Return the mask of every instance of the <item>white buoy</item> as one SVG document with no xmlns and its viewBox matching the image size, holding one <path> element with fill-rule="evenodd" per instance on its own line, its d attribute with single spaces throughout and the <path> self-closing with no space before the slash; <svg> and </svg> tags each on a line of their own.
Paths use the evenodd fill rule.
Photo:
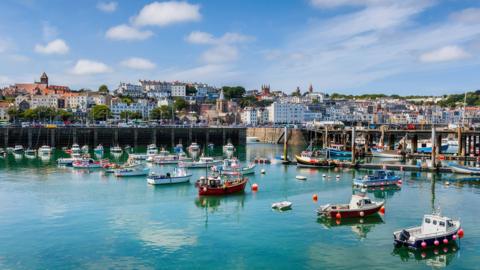
<svg viewBox="0 0 480 270">
<path fill-rule="evenodd" d="M 336 175 L 336 179 L 340 179 L 340 175 Z"/>
<path fill-rule="evenodd" d="M 326 176 L 326 174 L 321 175 L 325 178 Z"/>
<path fill-rule="evenodd" d="M 265 169 L 261 169 L 261 174 L 265 174 L 266 173 Z"/>
<path fill-rule="evenodd" d="M 296 178 L 296 179 L 301 180 L 306 180 L 307 178 L 306 177 L 301 175 L 297 175 Z"/>
</svg>

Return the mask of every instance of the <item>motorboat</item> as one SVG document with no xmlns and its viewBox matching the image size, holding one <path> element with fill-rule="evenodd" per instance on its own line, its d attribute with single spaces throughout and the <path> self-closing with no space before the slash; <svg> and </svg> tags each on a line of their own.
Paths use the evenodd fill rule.
<svg viewBox="0 0 480 270">
<path fill-rule="evenodd" d="M 60 166 L 64 166 L 69 167 L 73 166 L 73 162 L 77 160 L 79 160 L 79 158 L 60 158 L 58 159 L 57 160 L 57 164 Z"/>
<path fill-rule="evenodd" d="M 71 148 L 70 151 L 69 151 L 73 158 L 74 155 L 75 156 L 81 156 L 81 149 L 79 145 L 75 143 L 74 143 Z"/>
<path fill-rule="evenodd" d="M 324 168 L 330 168 L 335 167 L 335 163 L 327 159 L 319 157 L 315 157 L 311 155 L 304 151 L 301 155 L 295 155 L 298 167 L 303 167 Z"/>
<path fill-rule="evenodd" d="M 235 148 L 233 144 L 229 142 L 229 143 L 223 146 L 223 151 L 224 155 L 228 158 L 231 158 L 233 155 L 235 151 Z"/>
<path fill-rule="evenodd" d="M 448 167 L 449 167 L 452 172 L 461 174 L 480 175 L 480 167 L 476 167 L 464 166 L 457 164 L 450 163 Z"/>
<path fill-rule="evenodd" d="M 183 147 L 184 146 L 180 143 L 178 144 L 174 147 L 174 152 L 178 154 L 178 153 L 182 153 L 184 152 Z"/>
<path fill-rule="evenodd" d="M 388 158 L 399 159 L 403 157 L 401 151 L 397 150 L 385 150 L 381 148 L 372 148 L 370 149 L 373 157 L 384 158 Z"/>
<path fill-rule="evenodd" d="M 141 176 L 145 176 L 149 174 L 150 169 L 146 167 L 142 166 L 129 166 L 131 167 L 126 167 L 114 170 L 114 175 L 117 177 L 128 177 Z"/>
<path fill-rule="evenodd" d="M 222 160 L 215 160 L 211 157 L 199 157 L 201 158 L 197 161 L 183 161 L 179 162 L 179 167 L 188 168 L 209 168 L 213 166 L 222 164 Z"/>
<path fill-rule="evenodd" d="M 87 153 L 89 152 L 89 146 L 87 145 L 83 145 L 81 148 L 82 153 L 86 154 Z"/>
<path fill-rule="evenodd" d="M 173 172 L 171 173 L 162 174 L 150 173 L 147 178 L 147 183 L 152 185 L 173 184 L 181 183 L 185 183 L 189 182 L 192 175 L 192 174 L 187 173 L 185 169 L 179 168 L 175 168 Z"/>
<path fill-rule="evenodd" d="M 29 148 L 25 150 L 25 156 L 28 158 L 34 158 L 36 155 L 36 151 L 33 149 Z"/>
<path fill-rule="evenodd" d="M 442 245 L 446 245 L 457 240 L 459 238 L 463 237 L 464 233 L 459 220 L 454 220 L 448 217 L 443 216 L 433 213 L 435 214 L 430 214 L 424 215 L 421 226 L 413 227 L 400 230 L 393 233 L 395 246 L 400 247 L 404 246 L 413 249 L 427 248 Z"/>
<path fill-rule="evenodd" d="M 188 154 L 189 154 L 191 158 L 196 159 L 200 154 L 200 147 L 196 142 L 192 142 L 190 146 L 188 148 Z"/>
<path fill-rule="evenodd" d="M 24 149 L 22 145 L 15 145 L 13 149 L 13 153 L 16 154 L 22 154 L 24 153 Z"/>
<path fill-rule="evenodd" d="M 283 201 L 279 202 L 276 202 L 271 205 L 272 209 L 281 210 L 279 211 L 290 210 L 292 207 L 292 202 L 288 201 Z"/>
<path fill-rule="evenodd" d="M 84 169 L 98 169 L 103 167 L 104 161 L 96 161 L 90 158 L 85 158 L 87 159 L 81 159 L 75 160 L 72 162 L 72 166 L 73 168 Z"/>
<path fill-rule="evenodd" d="M 321 151 L 328 157 L 351 157 L 352 154 L 351 151 L 347 151 L 343 150 L 344 145 L 331 145 L 331 147 L 326 148 Z"/>
<path fill-rule="evenodd" d="M 149 155 L 143 154 L 129 154 L 129 158 L 133 159 L 134 160 L 147 160 L 148 156 Z"/>
<path fill-rule="evenodd" d="M 190 158 L 186 157 L 186 155 L 174 154 L 170 154 L 166 155 L 160 155 L 148 156 L 146 160 L 148 162 L 161 165 L 172 164 L 177 164 L 182 161 L 186 162 L 190 162 L 193 160 Z"/>
<path fill-rule="evenodd" d="M 150 156 L 150 155 L 154 155 L 158 154 L 158 150 L 156 145 L 155 144 L 151 144 L 147 146 L 147 155 Z"/>
<path fill-rule="evenodd" d="M 317 215 L 327 218 L 337 218 L 335 219 L 358 217 L 362 217 L 372 215 L 377 213 L 381 210 L 384 205 L 383 201 L 380 202 L 372 201 L 365 195 L 353 194 L 349 204 L 332 204 L 322 205 L 317 211 Z"/>
<path fill-rule="evenodd" d="M 197 182 L 198 192 L 200 196 L 217 196 L 226 195 L 244 192 L 245 187 L 248 181 L 248 179 L 238 174 L 235 175 L 211 177 L 201 177 Z"/>
<path fill-rule="evenodd" d="M 353 185 L 357 187 L 366 187 L 364 188 L 373 187 L 388 186 L 397 185 L 401 184 L 401 177 L 396 175 L 393 171 L 378 170 L 374 172 L 374 173 L 370 175 L 366 175 L 362 178 L 355 178 L 353 181 Z"/>
<path fill-rule="evenodd" d="M 94 152 L 97 155 L 103 155 L 104 153 L 104 149 L 103 145 L 99 144 L 99 145 L 95 147 Z"/>
<path fill-rule="evenodd" d="M 260 143 L 260 139 L 259 141 L 258 137 L 251 136 L 247 136 L 246 138 L 246 142 L 247 144 L 251 144 Z"/>
<path fill-rule="evenodd" d="M 221 173 L 219 174 L 226 175 L 235 173 L 239 173 L 242 175 L 256 174 L 255 173 L 256 164 L 252 163 L 247 166 L 243 167 L 241 166 L 240 162 L 236 159 L 223 159 L 223 164 L 218 166 L 214 166 L 211 168 L 213 171 L 217 171 Z"/>
<path fill-rule="evenodd" d="M 115 146 L 110 149 L 110 152 L 113 154 L 121 154 L 123 152 L 122 148 L 118 145 Z"/>
<path fill-rule="evenodd" d="M 52 149 L 51 147 L 47 145 L 45 145 L 41 146 L 38 150 L 38 154 L 41 155 L 48 155 L 52 154 Z"/>
</svg>

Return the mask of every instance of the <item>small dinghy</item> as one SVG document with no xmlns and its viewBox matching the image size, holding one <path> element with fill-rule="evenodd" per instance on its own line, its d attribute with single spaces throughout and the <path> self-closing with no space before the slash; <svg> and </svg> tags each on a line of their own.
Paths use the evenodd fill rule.
<svg viewBox="0 0 480 270">
<path fill-rule="evenodd" d="M 280 201 L 282 202 L 277 202 L 272 204 L 272 209 L 284 211 L 282 210 L 290 210 L 292 206 L 292 202 L 286 201 Z"/>
<path fill-rule="evenodd" d="M 306 177 L 301 175 L 297 175 L 296 178 L 296 179 L 301 180 L 306 180 L 307 178 Z"/>
<path fill-rule="evenodd" d="M 413 249 L 432 247 L 436 247 L 442 245 L 446 245 L 457 240 L 459 238 L 463 237 L 464 233 L 461 227 L 460 221 L 436 214 L 432 214 L 430 215 L 424 215 L 421 226 L 413 227 L 397 231 L 393 233 L 395 246 L 400 247 L 404 246 Z"/>
<path fill-rule="evenodd" d="M 465 174 L 476 175 L 480 175 L 480 167 L 474 167 L 464 166 L 457 164 L 449 164 L 449 167 L 453 173 Z"/>
</svg>

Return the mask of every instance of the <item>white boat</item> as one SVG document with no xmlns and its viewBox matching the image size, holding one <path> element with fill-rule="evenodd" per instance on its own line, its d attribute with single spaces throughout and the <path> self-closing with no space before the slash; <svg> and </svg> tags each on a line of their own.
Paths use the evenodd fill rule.
<svg viewBox="0 0 480 270">
<path fill-rule="evenodd" d="M 79 145 L 75 143 L 76 144 L 73 144 L 70 150 L 70 152 L 72 156 L 77 155 L 81 155 L 81 150 Z"/>
<path fill-rule="evenodd" d="M 372 148 L 371 151 L 373 157 L 386 158 L 398 159 L 402 158 L 402 156 L 398 151 L 392 150 L 385 150 L 378 148 Z"/>
<path fill-rule="evenodd" d="M 192 175 L 192 174 L 187 173 L 184 169 L 180 168 L 176 168 L 172 173 L 166 173 L 165 175 L 161 174 L 150 173 L 148 177 L 147 178 L 147 183 L 153 185 L 171 184 L 184 183 L 189 182 Z"/>
<path fill-rule="evenodd" d="M 229 143 L 223 146 L 223 151 L 224 155 L 228 158 L 231 158 L 233 155 L 235 151 L 235 148 L 233 144 L 229 142 Z"/>
<path fill-rule="evenodd" d="M 23 146 L 21 145 L 15 145 L 13 149 L 13 153 L 18 154 L 23 154 L 24 150 Z"/>
<path fill-rule="evenodd" d="M 89 146 L 87 145 L 83 145 L 81 149 L 82 153 L 84 153 L 85 154 L 89 152 Z"/>
<path fill-rule="evenodd" d="M 297 175 L 296 178 L 296 179 L 301 180 L 306 180 L 307 178 L 306 177 L 301 175 Z"/>
<path fill-rule="evenodd" d="M 158 150 L 156 145 L 155 144 L 151 144 L 147 146 L 147 155 L 154 155 L 158 154 Z"/>
<path fill-rule="evenodd" d="M 150 170 L 149 168 L 142 166 L 130 166 L 132 167 L 127 167 L 119 169 L 114 170 L 114 175 L 117 177 L 124 177 L 143 176 L 148 175 Z"/>
<path fill-rule="evenodd" d="M 122 148 L 118 145 L 115 146 L 110 149 L 110 152 L 113 154 L 121 154 L 123 152 Z"/>
<path fill-rule="evenodd" d="M 223 175 L 227 175 L 232 174 L 239 173 L 242 175 L 256 174 L 255 173 L 256 164 L 252 163 L 245 167 L 241 167 L 241 166 L 240 162 L 236 159 L 224 159 L 222 165 L 213 167 L 212 168 L 213 171 L 218 171 Z"/>
<path fill-rule="evenodd" d="M 192 142 L 192 143 L 188 148 L 188 152 L 191 158 L 195 159 L 199 156 L 200 152 L 200 147 L 196 142 Z"/>
<path fill-rule="evenodd" d="M 77 159 L 72 162 L 72 166 L 73 168 L 82 169 L 97 169 L 102 168 L 103 162 L 101 161 L 96 161 L 90 158 L 87 158 L 83 159 Z"/>
<path fill-rule="evenodd" d="M 424 215 L 421 227 L 420 226 L 408 228 L 394 232 L 394 242 L 397 247 L 405 246 L 412 249 L 416 249 L 432 247 L 436 247 L 442 245 L 448 245 L 448 244 L 456 241 L 459 237 L 463 237 L 463 231 L 461 227 L 460 221 L 436 214 L 432 214 L 430 215 Z"/>
<path fill-rule="evenodd" d="M 187 162 L 185 161 L 179 162 L 179 167 L 186 168 L 209 168 L 213 166 L 222 164 L 222 161 L 220 160 L 215 160 L 211 157 L 202 157 L 198 160 L 200 161 L 195 161 Z"/>
<path fill-rule="evenodd" d="M 259 141 L 258 137 L 251 136 L 247 136 L 246 138 L 246 142 L 247 144 L 251 144 L 260 143 L 260 139 Z"/>
<path fill-rule="evenodd" d="M 272 209 L 281 210 L 287 210 L 291 209 L 292 205 L 292 202 L 288 201 L 280 201 L 282 202 L 277 202 L 272 204 Z"/>
<path fill-rule="evenodd" d="M 450 168 L 452 172 L 456 173 L 465 174 L 476 175 L 480 175 L 480 167 L 474 167 L 464 166 L 456 164 L 449 164 L 449 168 Z"/>
<path fill-rule="evenodd" d="M 57 160 L 57 164 L 60 166 L 72 166 L 73 162 L 78 159 L 76 158 L 60 158 L 58 159 Z"/>
<path fill-rule="evenodd" d="M 29 149 L 25 150 L 25 156 L 28 158 L 34 158 L 36 155 L 36 151 L 33 149 L 27 148 Z"/>
<path fill-rule="evenodd" d="M 161 165 L 172 164 L 177 164 L 182 161 L 186 162 L 190 162 L 193 160 L 192 159 L 185 156 L 185 155 L 170 154 L 168 155 L 160 155 L 148 156 L 146 160 L 148 162 Z"/>
<path fill-rule="evenodd" d="M 52 149 L 51 147 L 47 145 L 45 145 L 41 146 L 38 150 L 38 154 L 41 155 L 50 155 L 52 153 Z"/>
<path fill-rule="evenodd" d="M 96 148 L 95 146 L 94 153 L 98 155 L 103 155 L 104 153 L 104 149 L 102 145 L 100 143 Z"/>
<path fill-rule="evenodd" d="M 148 156 L 149 155 L 143 154 L 129 154 L 129 158 L 132 158 L 134 160 L 147 160 Z"/>
</svg>

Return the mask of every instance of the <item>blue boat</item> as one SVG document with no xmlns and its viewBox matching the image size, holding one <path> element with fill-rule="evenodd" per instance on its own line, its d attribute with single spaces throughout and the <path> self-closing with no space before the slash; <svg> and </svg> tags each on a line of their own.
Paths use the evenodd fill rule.
<svg viewBox="0 0 480 270">
<path fill-rule="evenodd" d="M 364 187 L 368 188 L 369 187 L 388 186 L 401 184 L 401 177 L 394 175 L 396 174 L 392 171 L 378 170 L 379 171 L 375 171 L 373 175 L 366 175 L 362 178 L 357 178 L 353 180 L 353 185 L 359 187 Z"/>
<path fill-rule="evenodd" d="M 417 152 L 420 153 L 431 153 L 432 151 L 432 147 L 421 147 L 417 149 Z M 444 144 L 442 145 L 441 146 L 440 151 L 443 152 L 448 151 L 446 150 L 450 147 L 449 146 L 448 144 Z"/>
</svg>

